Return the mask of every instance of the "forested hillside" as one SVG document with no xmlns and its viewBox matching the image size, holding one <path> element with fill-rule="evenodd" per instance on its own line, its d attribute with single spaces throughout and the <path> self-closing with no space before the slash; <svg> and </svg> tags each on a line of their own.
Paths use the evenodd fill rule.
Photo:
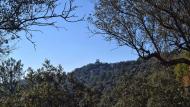
<svg viewBox="0 0 190 107">
<path fill-rule="evenodd" d="M 160 64 L 157 60 L 153 59 L 146 61 L 139 59 L 136 61 L 130 61 L 115 63 L 103 63 L 99 61 L 84 66 L 76 69 L 72 72 L 66 74 L 63 70 L 63 67 L 59 65 L 57 67 L 51 64 L 49 60 L 47 60 L 43 63 L 42 67 L 36 70 L 30 68 L 26 71 L 22 70 L 23 65 L 22 65 L 21 61 L 17 61 L 13 59 L 9 59 L 0 65 L 1 70 L 0 79 L 1 79 L 0 86 L 0 92 L 1 90 L 0 99 L 0 106 L 5 107 L 180 107 L 186 107 L 190 106 L 189 102 L 190 98 L 189 96 L 185 95 L 184 90 L 181 83 L 179 79 L 176 79 L 173 67 L 167 67 Z"/>
<path fill-rule="evenodd" d="M 164 66 L 155 59 L 153 59 L 146 61 L 140 59 L 136 61 L 121 62 L 109 64 L 107 63 L 95 62 L 97 63 L 87 65 L 81 68 L 76 69 L 72 74 L 73 74 L 77 77 L 79 81 L 82 81 L 85 85 L 101 92 L 99 103 L 95 106 L 102 107 L 175 107 L 179 106 L 181 107 L 185 107 L 189 106 L 189 97 L 185 96 L 181 81 L 176 79 L 176 75 L 174 72 L 174 67 L 168 67 Z"/>
</svg>

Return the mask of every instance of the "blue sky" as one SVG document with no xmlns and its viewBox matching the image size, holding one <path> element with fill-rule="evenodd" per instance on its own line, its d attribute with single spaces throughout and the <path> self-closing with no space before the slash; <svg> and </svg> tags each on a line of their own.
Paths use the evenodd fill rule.
<svg viewBox="0 0 190 107">
<path fill-rule="evenodd" d="M 17 49 L 13 51 L 10 55 L 10 57 L 12 57 L 16 59 L 21 59 L 25 69 L 29 67 L 31 67 L 35 69 L 41 67 L 42 64 L 45 59 L 50 59 L 52 64 L 56 65 L 61 64 L 64 68 L 66 72 L 70 72 L 76 68 L 80 67 L 89 63 L 92 63 L 96 61 L 96 59 L 100 59 L 100 61 L 105 62 L 111 63 L 116 62 L 129 60 L 133 60 L 137 58 L 137 56 L 133 50 L 127 47 L 118 47 L 116 43 L 114 41 L 110 42 L 105 41 L 103 37 L 99 35 L 95 36 L 92 36 L 92 35 L 87 28 L 88 27 L 88 23 L 84 21 L 83 22 L 69 23 L 64 22 L 60 20 L 57 20 L 58 24 L 58 26 L 64 27 L 65 28 L 56 29 L 52 27 L 44 27 L 39 29 L 44 33 L 37 32 L 33 32 L 33 41 L 35 41 L 37 46 L 36 45 L 36 50 L 34 49 L 32 44 L 24 38 L 17 43 L 16 47 Z M 76 12 L 79 16 L 87 15 L 92 12 L 93 12 L 93 8 L 94 4 L 93 5 L 92 0 L 77 0 L 76 3 L 79 7 Z"/>
</svg>

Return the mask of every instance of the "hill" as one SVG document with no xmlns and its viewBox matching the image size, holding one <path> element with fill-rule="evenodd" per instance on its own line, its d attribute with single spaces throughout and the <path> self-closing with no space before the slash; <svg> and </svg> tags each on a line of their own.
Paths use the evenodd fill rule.
<svg viewBox="0 0 190 107">
<path fill-rule="evenodd" d="M 86 65 L 80 68 L 75 69 L 71 74 L 75 76 L 78 80 L 86 86 L 92 89 L 97 90 L 102 93 L 99 99 L 97 106 L 102 107 L 147 107 L 145 106 L 151 107 L 153 106 L 158 107 L 162 106 L 166 107 L 186 106 L 190 104 L 186 102 L 189 98 L 189 97 L 184 96 L 182 87 L 179 81 L 177 81 L 176 77 L 173 71 L 173 67 L 164 66 L 160 63 L 157 60 L 153 59 L 146 61 L 139 59 L 136 61 L 130 61 L 114 63 L 106 63 L 98 62 Z"/>
</svg>

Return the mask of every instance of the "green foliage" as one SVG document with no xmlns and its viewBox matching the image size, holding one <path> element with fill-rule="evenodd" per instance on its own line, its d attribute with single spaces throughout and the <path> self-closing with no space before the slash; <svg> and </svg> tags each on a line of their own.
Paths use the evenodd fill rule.
<svg viewBox="0 0 190 107">
<path fill-rule="evenodd" d="M 175 65 L 174 71 L 177 79 L 182 79 L 180 78 L 184 76 L 187 75 L 187 73 L 188 73 L 190 69 L 189 70 L 189 65 L 184 63 L 179 64 Z M 190 52 L 184 51 L 182 51 L 178 57 L 184 57 L 188 59 L 190 58 Z"/>
<path fill-rule="evenodd" d="M 18 91 L 14 91 L 14 93 L 4 94 L 0 95 L 0 106 L 5 107 L 90 107 L 88 106 L 95 107 L 96 102 L 98 101 L 93 99 L 99 96 L 98 91 L 92 90 L 83 84 L 78 81 L 77 81 L 76 77 L 71 74 L 66 75 L 66 74 L 63 70 L 62 66 L 60 65 L 56 67 L 51 64 L 49 60 L 45 60 L 45 61 L 42 67 L 36 70 L 31 69 L 33 68 L 28 68 L 26 77 L 21 81 L 17 80 L 17 76 L 20 78 L 23 76 L 19 75 L 11 75 L 16 79 L 13 80 L 16 81 L 20 84 L 14 84 L 14 86 L 16 87 L 20 87 Z M 10 74 L 10 71 L 13 71 L 19 74 L 21 69 L 17 70 L 20 66 L 20 61 L 18 61 L 17 67 L 15 67 L 15 65 L 16 61 L 12 59 L 11 61 L 9 60 L 5 62 L 13 62 L 11 63 L 7 63 L 2 67 L 3 71 L 4 74 Z M 10 78 L 10 76 L 4 75 L 1 75 L 5 80 Z M 13 85 L 13 84 L 6 84 L 7 87 L 9 87 Z M 2 91 L 5 87 L 0 87 Z M 7 68 L 8 69 L 3 69 L 3 67 Z M 13 68 L 18 68 L 16 69 L 12 70 L 14 69 Z"/>
<path fill-rule="evenodd" d="M 23 63 L 22 65 L 21 60 L 17 61 L 12 58 L 11 58 L 7 60 L 2 62 L 0 65 L 0 90 L 1 94 L 6 95 L 11 95 L 16 93 L 20 87 L 19 88 L 19 83 L 23 75 L 23 70 L 22 72 L 23 67 Z"/>
<path fill-rule="evenodd" d="M 189 72 L 189 65 L 185 64 L 178 64 L 174 67 L 176 68 L 174 69 L 177 79 L 179 79 L 184 76 L 188 74 L 187 73 Z"/>
<path fill-rule="evenodd" d="M 179 107 L 186 107 L 190 106 L 189 100 L 190 100 L 189 96 L 184 96 L 183 92 L 183 88 L 180 87 L 180 83 L 175 79 L 175 75 L 173 72 L 173 68 L 168 68 L 164 67 L 159 63 L 155 60 L 144 61 L 142 60 L 140 61 L 122 62 L 114 64 L 100 63 L 89 64 L 70 73 L 66 74 L 63 70 L 62 66 L 53 66 L 48 59 L 46 60 L 41 68 L 35 70 L 28 67 L 27 74 L 24 79 L 21 75 L 13 75 L 17 84 L 14 85 L 19 88 L 14 89 L 14 93 L 10 93 L 9 91 L 2 91 L 4 89 L 12 85 L 10 84 L 2 85 L 3 81 L 0 88 L 2 92 L 7 94 L 0 94 L 0 106 L 3 107 Z M 4 64 L 4 70 L 2 74 L 9 74 L 11 70 L 17 66 L 16 68 L 22 68 L 19 60 L 17 65 L 17 61 L 5 61 L 8 62 L 15 62 L 11 64 L 11 63 Z M 0 75 L 4 78 L 10 79 L 10 75 Z M 23 70 L 21 69 L 14 73 L 19 73 Z"/>
</svg>

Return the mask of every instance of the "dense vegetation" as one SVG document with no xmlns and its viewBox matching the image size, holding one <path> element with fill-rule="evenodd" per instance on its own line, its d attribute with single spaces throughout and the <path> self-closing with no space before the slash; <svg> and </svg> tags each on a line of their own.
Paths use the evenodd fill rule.
<svg viewBox="0 0 190 107">
<path fill-rule="evenodd" d="M 116 40 L 120 46 L 127 46 L 135 50 L 140 57 L 148 60 L 137 59 L 137 61 L 133 61 L 114 63 L 103 63 L 98 60 L 94 63 L 76 69 L 72 72 L 66 74 L 61 65 L 57 66 L 52 65 L 49 60 L 45 60 L 41 68 L 35 70 L 31 68 L 24 70 L 21 60 L 17 61 L 12 58 L 5 61 L 1 61 L 0 68 L 0 107 L 190 107 L 190 99 L 190 40 L 190 0 L 98 0 L 95 5 L 95 13 L 87 19 L 97 28 L 94 33 L 104 35 L 107 40 Z M 20 33 L 25 33 L 25 38 L 35 45 L 32 39 L 32 32 L 39 31 L 38 27 L 45 26 L 50 26 L 57 27 L 55 19 L 61 19 L 67 22 L 75 22 L 82 21 L 83 18 L 75 19 L 76 15 L 72 12 L 78 7 L 74 5 L 74 0 L 0 0 L 0 58 L 9 54 L 12 50 L 11 45 L 14 41 L 23 37 Z M 167 63 L 168 67 L 161 65 Z"/>
<path fill-rule="evenodd" d="M 184 94 L 183 88 L 180 82 L 176 77 L 173 66 L 169 68 L 163 66 L 157 61 L 154 59 L 147 61 L 143 61 L 140 59 L 136 61 L 132 61 L 115 63 L 110 64 L 97 61 L 93 64 L 89 64 L 80 68 L 75 69 L 74 71 L 67 74 L 63 71 L 63 67 L 60 65 L 56 67 L 52 65 L 49 60 L 45 61 L 41 68 L 34 70 L 31 68 L 27 68 L 29 69 L 23 72 L 23 65 L 21 61 L 17 61 L 11 58 L 1 63 L 0 66 L 1 71 L 0 76 L 0 106 L 3 107 L 179 107 L 177 106 L 184 107 L 190 106 L 189 102 L 190 98 Z"/>
</svg>

